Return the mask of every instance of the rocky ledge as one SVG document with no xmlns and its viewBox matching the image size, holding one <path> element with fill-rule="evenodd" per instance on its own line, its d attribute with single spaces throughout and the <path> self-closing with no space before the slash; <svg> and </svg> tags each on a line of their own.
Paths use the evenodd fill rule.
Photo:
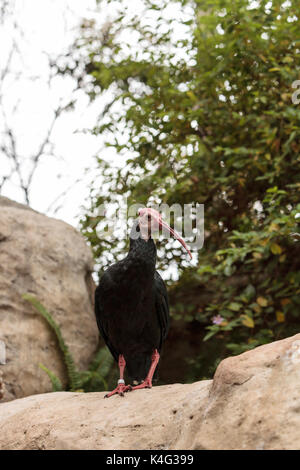
<svg viewBox="0 0 300 470">
<path fill-rule="evenodd" d="M 300 449 L 300 334 L 286 339 L 262 346 L 238 356 L 227 358 L 221 362 L 212 380 L 202 381 L 191 384 L 178 384 L 155 387 L 151 390 L 141 390 L 127 393 L 124 398 L 115 395 L 109 399 L 103 399 L 105 393 L 73 393 L 63 392 L 35 395 L 0 404 L 0 449 L 153 449 Z"/>
</svg>

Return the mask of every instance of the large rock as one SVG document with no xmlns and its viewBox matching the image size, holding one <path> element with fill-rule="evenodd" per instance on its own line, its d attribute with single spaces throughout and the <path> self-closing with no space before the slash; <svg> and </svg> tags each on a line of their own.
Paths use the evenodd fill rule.
<svg viewBox="0 0 300 470">
<path fill-rule="evenodd" d="M 151 390 L 141 390 L 127 393 L 124 398 L 116 396 L 103 400 L 104 393 L 93 393 L 87 394 L 63 392 L 33 396 L 0 405 L 0 449 L 138 449 L 283 449 L 300 449 L 300 334 L 290 338 L 263 346 L 239 356 L 229 358 L 221 362 L 212 381 L 208 380 L 186 385 L 178 384 L 155 387 Z"/>
<path fill-rule="evenodd" d="M 4 400 L 50 391 L 51 385 L 47 375 L 39 368 L 39 362 L 49 368 L 65 381 L 65 370 L 55 338 L 45 321 L 30 304 L 22 299 L 23 293 L 30 293 L 37 297 L 51 313 L 61 328 L 64 337 L 79 368 L 86 368 L 97 346 L 98 332 L 93 312 L 93 283 L 91 275 L 93 268 L 92 255 L 83 238 L 74 228 L 61 221 L 47 217 L 9 199 L 0 197 L 0 338 L 6 344 L 6 365 L 0 365 L 5 385 Z"/>
<path fill-rule="evenodd" d="M 289 338 L 262 346 L 238 356 L 228 358 L 221 362 L 215 374 L 205 411 L 199 422 L 199 429 L 193 445 L 197 448 L 237 449 L 300 449 L 300 333 Z"/>
</svg>

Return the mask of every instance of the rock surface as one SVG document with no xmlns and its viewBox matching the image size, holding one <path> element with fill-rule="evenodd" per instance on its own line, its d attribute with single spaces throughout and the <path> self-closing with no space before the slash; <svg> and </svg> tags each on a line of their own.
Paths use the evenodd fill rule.
<svg viewBox="0 0 300 470">
<path fill-rule="evenodd" d="M 91 275 L 93 268 L 92 255 L 83 238 L 74 228 L 61 221 L 47 217 L 9 199 L 0 196 L 0 339 L 6 343 L 6 365 L 0 365 L 5 385 L 4 401 L 29 395 L 51 391 L 51 385 L 46 373 L 39 368 L 39 363 L 43 364 L 54 372 L 64 381 L 65 369 L 53 334 L 44 320 L 33 308 L 30 304 L 22 299 L 23 293 L 30 293 L 37 297 L 51 313 L 61 328 L 64 337 L 79 368 L 86 367 L 97 347 L 98 332 L 93 312 L 93 283 Z"/>
<path fill-rule="evenodd" d="M 262 346 L 238 356 L 225 359 L 220 364 L 213 379 L 186 385 L 178 384 L 155 387 L 151 390 L 141 390 L 127 393 L 124 398 L 116 396 L 103 400 L 104 393 L 92 393 L 88 394 L 61 392 L 33 396 L 0 405 L 0 449 L 105 449 L 109 450 L 140 449 L 267 449 L 300 449 L 300 334 L 293 337 Z"/>
</svg>

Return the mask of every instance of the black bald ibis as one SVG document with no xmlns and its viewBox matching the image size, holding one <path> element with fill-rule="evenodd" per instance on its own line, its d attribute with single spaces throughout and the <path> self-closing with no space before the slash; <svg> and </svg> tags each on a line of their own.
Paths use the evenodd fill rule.
<svg viewBox="0 0 300 470">
<path fill-rule="evenodd" d="M 95 292 L 95 311 L 98 328 L 113 357 L 119 365 L 120 376 L 117 387 L 104 397 L 109 397 L 115 394 L 123 396 L 125 392 L 132 390 L 152 387 L 152 379 L 159 360 L 162 346 L 167 336 L 169 327 L 169 307 L 166 287 L 160 275 L 155 271 L 156 257 L 156 247 L 150 233 L 161 228 L 165 229 L 182 244 L 192 258 L 191 254 L 182 238 L 162 220 L 160 213 L 150 208 L 139 209 L 138 217 L 133 226 L 130 236 L 130 247 L 127 256 L 122 260 L 111 266 L 105 271 Z M 125 385 L 124 376 L 125 366 L 130 377 L 137 386 Z"/>
</svg>

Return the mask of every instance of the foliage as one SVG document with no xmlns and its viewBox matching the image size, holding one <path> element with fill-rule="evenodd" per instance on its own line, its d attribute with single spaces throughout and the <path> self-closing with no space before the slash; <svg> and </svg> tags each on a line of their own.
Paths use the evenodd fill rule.
<svg viewBox="0 0 300 470">
<path fill-rule="evenodd" d="M 63 386 L 59 378 L 50 370 L 45 366 L 43 364 L 39 364 L 39 367 L 46 372 L 51 382 L 52 386 L 52 391 L 54 392 L 61 391 L 63 390 Z"/>
<path fill-rule="evenodd" d="M 67 370 L 68 382 L 67 389 L 71 391 L 85 391 L 85 392 L 106 390 L 109 388 L 105 377 L 108 377 L 111 371 L 113 360 L 107 348 L 100 348 L 87 370 L 83 371 L 77 370 L 74 360 L 67 345 L 64 340 L 59 326 L 55 321 L 52 316 L 40 302 L 33 296 L 29 294 L 24 294 L 23 298 L 31 303 L 40 314 L 41 314 L 55 334 L 60 349 L 63 355 L 64 362 Z M 61 381 L 55 374 L 42 364 L 40 366 L 47 374 L 51 381 L 53 391 L 61 391 L 63 388 Z"/>
<path fill-rule="evenodd" d="M 82 223 L 82 230 L 93 248 L 95 257 L 102 269 L 124 253 L 125 244 L 115 239 L 102 238 L 100 229 L 107 220 L 97 211 L 104 202 L 118 203 L 126 196 L 128 204 L 173 203 L 205 203 L 205 243 L 198 255 L 198 265 L 190 268 L 183 260 L 184 253 L 175 249 L 174 245 L 165 247 L 166 256 L 170 251 L 179 271 L 179 280 L 170 284 L 172 315 L 183 315 L 180 306 L 189 304 L 188 316 L 208 329 L 204 340 L 219 342 L 226 344 L 221 357 L 240 352 L 299 331 L 299 242 L 292 234 L 298 232 L 299 194 L 300 107 L 292 102 L 293 82 L 300 78 L 298 57 L 300 44 L 299 1 L 284 2 L 280 0 L 251 2 L 244 0 L 203 0 L 168 2 L 142 1 L 143 13 L 129 14 L 123 1 L 113 2 L 115 18 L 100 29 L 95 22 L 83 22 L 80 37 L 73 52 L 77 59 L 76 68 L 69 62 L 60 73 L 81 74 L 78 85 L 87 90 L 92 100 L 112 94 L 113 98 L 104 109 L 93 132 L 105 137 L 108 149 L 113 148 L 118 155 L 117 166 L 107 163 L 105 150 L 98 158 L 101 187 L 96 183 L 91 192 L 91 205 Z M 201 357 L 203 361 L 212 365 L 220 358 L 218 353 Z M 163 270 L 167 264 L 165 256 L 159 266 Z M 205 301 L 199 295 L 204 289 L 207 295 Z"/>
</svg>

